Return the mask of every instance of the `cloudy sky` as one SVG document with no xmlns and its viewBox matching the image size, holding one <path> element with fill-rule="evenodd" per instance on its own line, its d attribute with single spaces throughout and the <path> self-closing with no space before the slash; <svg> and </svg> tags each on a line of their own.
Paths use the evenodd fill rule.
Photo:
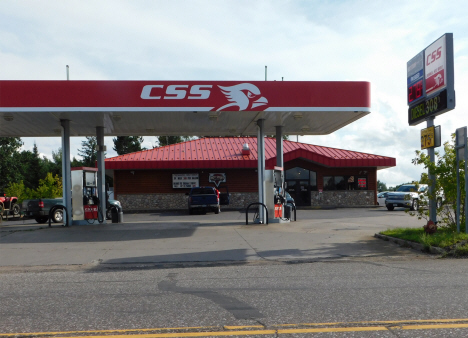
<svg viewBox="0 0 468 338">
<path fill-rule="evenodd" d="M 66 65 L 70 66 L 70 80 L 223 80 L 246 81 L 264 80 L 264 69 L 268 65 L 268 80 L 309 81 L 370 81 L 372 88 L 372 113 L 331 135 L 298 137 L 303 142 L 396 157 L 397 167 L 379 171 L 378 179 L 390 186 L 419 179 L 422 168 L 410 164 L 415 152 L 420 146 L 420 131 L 426 124 L 409 127 L 407 121 L 406 84 L 406 62 L 448 31 L 454 35 L 456 109 L 436 117 L 435 124 L 442 126 L 442 142 L 449 140 L 455 129 L 468 125 L 468 18 L 466 1 L 323 1 L 241 1 L 194 1 L 95 1 L 20 1 L 1 0 L 0 5 L 0 80 L 66 80 Z M 23 138 L 25 149 L 31 149 L 36 141 L 40 153 L 49 156 L 60 147 L 60 138 Z M 82 138 L 72 138 L 72 154 L 76 157 Z M 108 157 L 114 156 L 112 138 L 106 138 Z M 149 148 L 157 144 L 155 137 L 145 137 L 145 146 Z"/>
</svg>

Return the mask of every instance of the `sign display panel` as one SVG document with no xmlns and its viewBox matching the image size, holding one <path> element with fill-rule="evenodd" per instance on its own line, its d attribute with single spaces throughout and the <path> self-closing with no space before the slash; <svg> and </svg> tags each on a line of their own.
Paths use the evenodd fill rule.
<svg viewBox="0 0 468 338">
<path fill-rule="evenodd" d="M 358 178 L 358 187 L 361 188 L 366 188 L 367 184 L 367 182 L 366 178 Z"/>
<path fill-rule="evenodd" d="M 441 143 L 441 139 L 440 126 L 432 126 L 421 130 L 421 149 L 440 147 Z"/>
<path fill-rule="evenodd" d="M 215 183 L 216 187 L 219 187 L 220 182 L 221 183 L 225 183 L 226 181 L 226 174 L 224 173 L 210 173 L 209 176 L 209 182 L 211 183 Z"/>
<path fill-rule="evenodd" d="M 408 121 L 409 125 L 416 125 L 430 117 L 439 115 L 455 108 L 454 74 L 453 55 L 453 33 L 446 33 L 421 52 L 407 62 L 407 87 Z"/>
<path fill-rule="evenodd" d="M 423 121 L 428 117 L 434 115 L 438 115 L 439 112 L 447 111 L 448 106 L 447 101 L 447 90 L 443 90 L 436 95 L 415 105 L 409 107 L 408 111 L 408 115 L 409 125 L 415 125 Z"/>
<path fill-rule="evenodd" d="M 446 58 L 447 54 L 446 45 L 446 36 L 444 35 L 431 45 L 424 51 L 425 57 L 425 71 L 426 93 L 427 96 L 433 93 L 446 87 Z"/>
<path fill-rule="evenodd" d="M 186 174 L 173 174 L 172 177 L 172 184 L 173 188 L 187 188 L 198 187 L 199 185 L 199 177 L 198 173 L 190 173 Z"/>
<path fill-rule="evenodd" d="M 425 53 L 421 52 L 417 55 L 407 63 L 407 79 L 408 91 L 407 100 L 408 104 L 412 104 L 416 102 L 424 97 L 424 54 Z"/>
<path fill-rule="evenodd" d="M 458 157 L 459 160 L 465 159 L 464 158 L 465 149 L 463 148 L 467 146 L 467 127 L 464 127 L 456 129 L 456 145 Z"/>
</svg>

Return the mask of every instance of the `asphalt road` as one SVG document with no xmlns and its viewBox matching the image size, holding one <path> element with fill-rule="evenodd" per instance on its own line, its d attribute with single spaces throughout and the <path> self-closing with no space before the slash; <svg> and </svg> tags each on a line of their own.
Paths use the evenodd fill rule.
<svg viewBox="0 0 468 338">
<path fill-rule="evenodd" d="M 381 208 L 366 209 L 302 210 L 298 212 L 299 221 L 284 225 L 245 226 L 245 214 L 234 212 L 191 216 L 175 213 L 125 215 L 125 224 L 115 224 L 44 228 L 28 221 L 4 222 L 0 225 L 0 336 L 105 337 L 125 337 L 142 335 L 146 337 L 206 337 L 210 336 L 295 337 L 325 336 L 330 337 L 468 337 L 467 294 L 468 266 L 464 260 L 440 259 L 373 238 L 373 234 L 384 229 L 399 226 L 422 226 L 420 222 L 400 210 L 389 212 Z"/>
<path fill-rule="evenodd" d="M 462 260 L 441 260 L 424 256 L 419 258 L 364 258 L 300 264 L 257 264 L 237 266 L 166 269 L 155 268 L 103 269 L 99 267 L 76 271 L 3 273 L 1 279 L 0 323 L 1 333 L 36 332 L 60 332 L 50 336 L 65 336 L 64 332 L 73 331 L 69 336 L 87 335 L 102 336 L 105 330 L 124 330 L 113 335 L 151 334 L 155 337 L 173 332 L 180 332 L 177 336 L 187 337 L 196 332 L 202 336 L 209 336 L 199 331 L 219 332 L 217 335 L 242 336 L 234 332 L 256 330 L 251 336 L 286 336 L 307 337 L 313 333 L 300 330 L 323 331 L 341 329 L 347 332 L 323 332 L 320 336 L 345 337 L 417 337 L 466 336 L 468 295 L 465 291 L 468 277 L 468 265 Z M 424 325 L 434 325 L 426 330 Z"/>
</svg>

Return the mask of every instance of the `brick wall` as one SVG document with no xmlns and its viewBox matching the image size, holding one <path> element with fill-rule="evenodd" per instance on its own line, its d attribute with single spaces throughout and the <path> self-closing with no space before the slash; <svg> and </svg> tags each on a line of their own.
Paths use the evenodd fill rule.
<svg viewBox="0 0 468 338">
<path fill-rule="evenodd" d="M 142 211 L 171 210 L 187 210 L 187 196 L 184 194 L 120 194 L 119 199 L 125 212 L 135 210 Z M 321 193 L 314 191 L 311 192 L 311 206 L 322 206 L 349 207 L 370 206 L 374 205 L 373 200 L 374 191 L 367 190 L 365 191 L 325 191 Z M 251 203 L 258 202 L 258 193 L 249 193 L 233 192 L 231 195 L 231 202 L 229 206 L 222 206 L 221 209 L 225 208 L 234 209 L 245 209 Z"/>
</svg>

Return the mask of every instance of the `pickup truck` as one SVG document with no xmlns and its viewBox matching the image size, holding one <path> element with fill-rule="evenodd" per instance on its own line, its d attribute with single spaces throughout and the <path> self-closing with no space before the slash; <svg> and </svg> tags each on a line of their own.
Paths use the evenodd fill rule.
<svg viewBox="0 0 468 338">
<path fill-rule="evenodd" d="M 229 205 L 229 192 L 225 193 L 220 193 L 216 188 L 212 187 L 193 187 L 188 194 L 188 208 L 189 214 L 193 214 L 194 210 L 199 210 L 205 212 L 212 211 L 217 215 L 220 211 L 220 205 Z"/>
<path fill-rule="evenodd" d="M 389 211 L 393 211 L 395 207 L 400 207 L 409 208 L 413 211 L 418 210 L 421 199 L 427 200 L 427 196 L 424 194 L 428 188 L 427 184 L 406 184 L 401 186 L 394 192 L 389 192 L 384 203 Z M 437 196 L 437 208 L 442 204 L 443 198 L 442 196 Z"/>
<path fill-rule="evenodd" d="M 52 216 L 52 220 L 55 224 L 63 221 L 63 198 L 57 198 L 55 199 L 40 199 L 24 200 L 22 203 L 22 208 L 25 217 L 31 218 L 35 219 L 37 223 L 46 223 L 49 219 L 49 212 L 54 206 L 58 206 L 54 210 Z M 119 201 L 108 199 L 108 206 L 106 212 L 106 219 L 111 219 L 111 211 L 112 207 L 116 207 L 121 210 L 121 205 Z"/>
</svg>

